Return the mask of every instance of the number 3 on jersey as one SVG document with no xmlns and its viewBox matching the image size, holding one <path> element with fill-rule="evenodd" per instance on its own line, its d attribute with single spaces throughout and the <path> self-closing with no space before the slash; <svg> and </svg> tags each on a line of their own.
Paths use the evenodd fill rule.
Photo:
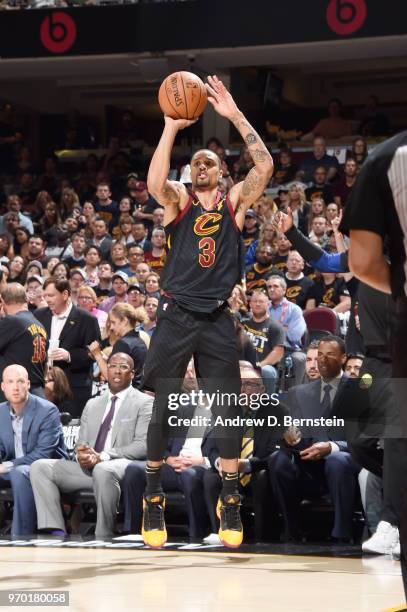
<svg viewBox="0 0 407 612">
<path fill-rule="evenodd" d="M 214 264 L 215 260 L 216 243 L 214 239 L 210 237 L 204 237 L 199 241 L 198 246 L 200 252 L 198 260 L 200 265 L 205 268 L 211 267 Z"/>
</svg>

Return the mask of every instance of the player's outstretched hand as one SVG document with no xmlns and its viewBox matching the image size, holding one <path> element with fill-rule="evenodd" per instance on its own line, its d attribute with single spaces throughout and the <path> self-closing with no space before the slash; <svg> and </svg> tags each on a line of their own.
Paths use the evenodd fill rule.
<svg viewBox="0 0 407 612">
<path fill-rule="evenodd" d="M 275 214 L 272 222 L 272 226 L 275 231 L 284 233 L 288 231 L 293 226 L 294 222 L 292 212 L 290 207 L 286 208 L 286 213 L 280 211 Z"/>
<path fill-rule="evenodd" d="M 230 119 L 240 112 L 230 93 L 216 75 L 212 76 L 208 76 L 208 82 L 205 86 L 209 95 L 208 100 L 213 106 L 218 114 L 229 119 Z"/>
<path fill-rule="evenodd" d="M 166 125 L 169 124 L 173 125 L 178 129 L 176 130 L 181 130 L 191 126 L 192 125 L 197 122 L 198 118 L 196 119 L 191 120 L 185 119 L 174 119 L 166 115 L 164 117 Z"/>
</svg>

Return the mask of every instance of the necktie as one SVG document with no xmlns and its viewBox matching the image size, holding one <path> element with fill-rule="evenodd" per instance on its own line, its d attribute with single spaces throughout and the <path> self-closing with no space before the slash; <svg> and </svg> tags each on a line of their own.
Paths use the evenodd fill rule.
<svg viewBox="0 0 407 612">
<path fill-rule="evenodd" d="M 328 384 L 326 384 L 324 389 L 324 393 L 321 405 L 321 416 L 325 416 L 329 414 L 330 413 L 331 405 L 331 400 L 330 393 L 332 389 L 332 385 Z"/>
<path fill-rule="evenodd" d="M 253 427 L 248 427 L 244 433 L 240 455 L 240 459 L 249 459 L 253 457 L 254 449 L 253 431 Z M 241 473 L 239 476 L 239 481 L 242 487 L 246 487 L 249 483 L 251 479 L 251 473 Z"/>
<path fill-rule="evenodd" d="M 102 423 L 101 423 L 95 444 L 94 449 L 98 453 L 103 451 L 106 441 L 109 430 L 111 425 L 115 410 L 115 404 L 117 400 L 117 396 L 112 396 L 111 401 L 111 406 L 109 411 Z"/>
</svg>

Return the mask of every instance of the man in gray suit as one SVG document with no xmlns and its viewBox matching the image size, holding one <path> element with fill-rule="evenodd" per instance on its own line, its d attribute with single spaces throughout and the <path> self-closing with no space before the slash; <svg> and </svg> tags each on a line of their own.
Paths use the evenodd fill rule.
<svg viewBox="0 0 407 612">
<path fill-rule="evenodd" d="M 57 407 L 45 399 L 29 394 L 30 384 L 27 370 L 19 365 L 10 365 L 3 370 L 1 388 L 8 401 L 0 403 L 0 487 L 11 487 L 14 501 L 13 518 L 11 532 L 12 536 L 31 535 L 36 532 L 36 516 L 34 499 L 30 483 L 29 474 L 32 463 L 39 459 L 56 457 L 60 458 L 67 457 L 63 439 L 63 432 Z"/>
<path fill-rule="evenodd" d="M 80 490 L 94 490 L 97 507 L 97 520 L 95 533 L 97 537 L 110 537 L 114 534 L 116 514 L 121 492 L 121 484 L 127 465 L 134 460 L 143 460 L 146 456 L 146 440 L 148 424 L 151 418 L 153 398 L 133 388 L 134 362 L 128 354 L 116 353 L 108 359 L 108 391 L 99 397 L 88 400 L 82 415 L 80 430 L 76 450 L 76 461 L 41 460 L 34 463 L 30 476 L 37 510 L 38 528 L 59 535 L 65 535 L 65 523 L 61 508 L 60 492 L 72 492 Z"/>
</svg>

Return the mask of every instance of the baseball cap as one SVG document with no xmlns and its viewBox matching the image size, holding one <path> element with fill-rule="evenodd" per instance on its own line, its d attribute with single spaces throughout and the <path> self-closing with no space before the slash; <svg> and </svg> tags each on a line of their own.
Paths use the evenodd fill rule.
<svg viewBox="0 0 407 612">
<path fill-rule="evenodd" d="M 127 293 L 129 293 L 133 291 L 136 291 L 140 293 L 144 293 L 143 292 L 141 288 L 138 284 L 134 284 L 134 283 L 128 286 Z"/>
<path fill-rule="evenodd" d="M 44 281 L 44 280 L 41 276 L 37 275 L 33 275 L 29 277 L 28 277 L 26 281 L 27 284 L 34 280 L 43 285 Z"/>
<path fill-rule="evenodd" d="M 134 172 L 132 172 L 127 175 L 127 180 L 132 179 L 130 178 L 138 179 L 138 174 Z"/>
<path fill-rule="evenodd" d="M 115 272 L 112 277 L 112 281 L 117 277 L 124 281 L 127 285 L 129 280 L 128 277 L 128 276 L 125 272 L 118 270 L 120 271 Z"/>
<path fill-rule="evenodd" d="M 41 262 L 37 260 L 33 260 L 27 265 L 26 269 L 27 273 L 30 268 L 35 266 L 36 267 L 41 271 L 42 271 L 43 267 Z"/>
<path fill-rule="evenodd" d="M 80 268 L 74 268 L 70 271 L 69 276 L 69 278 L 73 278 L 72 277 L 75 273 L 79 273 L 85 281 L 86 279 L 86 274 L 84 270 Z"/>
<path fill-rule="evenodd" d="M 257 220 L 257 215 L 254 210 L 250 209 L 246 211 L 245 216 L 245 217 L 249 217 L 253 218 Z"/>
<path fill-rule="evenodd" d="M 147 183 L 144 181 L 137 181 L 134 188 L 136 191 L 140 191 L 147 190 Z"/>
</svg>

